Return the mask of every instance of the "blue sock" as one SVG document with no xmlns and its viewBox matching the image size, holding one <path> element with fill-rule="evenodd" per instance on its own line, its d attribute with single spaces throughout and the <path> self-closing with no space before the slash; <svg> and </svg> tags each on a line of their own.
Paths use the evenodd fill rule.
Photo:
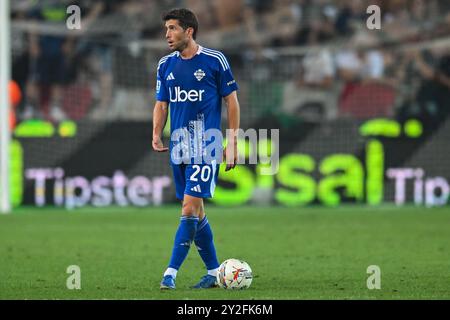
<svg viewBox="0 0 450 320">
<path fill-rule="evenodd" d="M 186 257 L 189 251 L 190 245 L 194 239 L 196 233 L 198 222 L 198 217 L 188 216 L 182 216 L 180 219 L 180 223 L 177 231 L 175 237 L 171 260 L 170 261 L 169 268 L 179 269 Z"/>
<path fill-rule="evenodd" d="M 219 263 L 217 259 L 216 252 L 213 240 L 213 234 L 210 226 L 206 217 L 206 215 L 198 224 L 197 231 L 195 235 L 195 244 L 202 259 L 206 266 L 207 270 L 211 270 L 215 269 L 219 267 Z"/>
</svg>

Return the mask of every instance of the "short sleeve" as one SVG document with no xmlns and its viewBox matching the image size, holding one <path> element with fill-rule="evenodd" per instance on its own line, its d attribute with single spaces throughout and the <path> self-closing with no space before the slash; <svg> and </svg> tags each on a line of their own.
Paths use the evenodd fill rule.
<svg viewBox="0 0 450 320">
<path fill-rule="evenodd" d="M 227 59 L 222 54 L 222 63 L 220 64 L 219 79 L 219 92 L 222 97 L 224 97 L 228 95 L 234 91 L 238 90 L 238 87 L 233 75 Z"/>
<path fill-rule="evenodd" d="M 160 66 L 159 66 L 157 70 L 156 89 L 156 100 L 159 101 L 167 101 L 168 103 L 169 99 L 167 89 L 164 77 L 161 74 L 162 70 Z"/>
</svg>

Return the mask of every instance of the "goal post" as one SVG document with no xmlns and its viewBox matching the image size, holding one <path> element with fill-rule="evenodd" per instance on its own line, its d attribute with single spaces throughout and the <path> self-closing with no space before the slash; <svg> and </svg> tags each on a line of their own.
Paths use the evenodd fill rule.
<svg viewBox="0 0 450 320">
<path fill-rule="evenodd" d="M 9 166 L 9 150 L 10 140 L 9 117 L 9 92 L 8 88 L 11 74 L 10 37 L 10 0 L 2 0 L 0 3 L 0 213 L 9 213 L 11 210 L 9 177 L 10 173 Z"/>
</svg>

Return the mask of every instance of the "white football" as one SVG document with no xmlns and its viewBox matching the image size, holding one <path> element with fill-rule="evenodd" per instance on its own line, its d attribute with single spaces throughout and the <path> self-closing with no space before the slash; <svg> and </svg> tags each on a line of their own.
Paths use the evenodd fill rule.
<svg viewBox="0 0 450 320">
<path fill-rule="evenodd" d="M 225 289 L 246 289 L 251 285 L 253 276 L 252 275 L 252 271 L 248 263 L 244 261 L 232 258 L 226 260 L 220 265 L 219 270 L 217 274 L 217 281 L 219 286 Z"/>
</svg>

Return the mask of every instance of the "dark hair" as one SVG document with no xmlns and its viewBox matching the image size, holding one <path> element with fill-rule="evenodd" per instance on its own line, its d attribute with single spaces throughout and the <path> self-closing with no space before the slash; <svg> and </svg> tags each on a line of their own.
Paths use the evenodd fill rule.
<svg viewBox="0 0 450 320">
<path fill-rule="evenodd" d="M 179 25 L 185 30 L 190 27 L 194 28 L 193 37 L 195 41 L 198 28 L 198 21 L 194 13 L 191 11 L 187 9 L 183 8 L 179 9 L 174 9 L 169 11 L 163 15 L 162 19 L 165 21 L 172 19 L 178 20 Z"/>
</svg>

